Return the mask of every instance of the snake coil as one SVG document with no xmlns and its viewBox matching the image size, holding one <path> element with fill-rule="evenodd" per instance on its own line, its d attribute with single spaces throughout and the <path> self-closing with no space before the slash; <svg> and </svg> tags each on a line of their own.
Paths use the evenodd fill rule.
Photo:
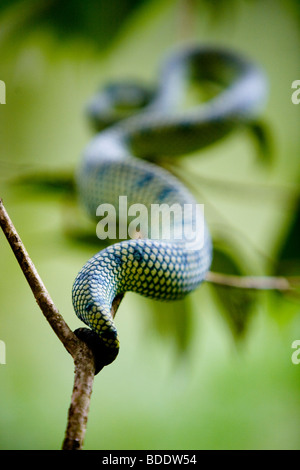
<svg viewBox="0 0 300 470">
<path fill-rule="evenodd" d="M 176 52 L 167 59 L 161 71 L 159 83 L 155 92 L 129 83 L 110 85 L 94 98 L 89 108 L 89 114 L 98 125 L 105 128 L 94 137 L 85 150 L 77 175 L 77 182 L 79 198 L 89 214 L 95 217 L 98 204 L 105 202 L 117 208 L 120 194 L 127 197 L 128 206 L 139 202 L 149 209 L 152 204 L 163 204 L 195 207 L 196 202 L 184 185 L 168 172 L 156 164 L 161 156 L 173 157 L 200 149 L 222 138 L 238 126 L 246 124 L 255 118 L 265 100 L 266 92 L 266 82 L 264 74 L 255 64 L 231 52 L 214 48 L 189 47 Z M 167 239 L 151 239 L 145 234 L 143 238 L 124 240 L 109 246 L 95 255 L 85 264 L 76 277 L 72 292 L 73 305 L 77 316 L 95 332 L 93 347 L 101 350 L 100 368 L 114 360 L 119 351 L 119 341 L 116 327 L 111 314 L 112 303 L 117 296 L 127 291 L 133 291 L 148 297 L 165 300 L 179 299 L 195 289 L 204 279 L 212 261 L 212 245 L 209 231 L 202 219 L 200 226 L 193 210 L 180 223 L 185 233 L 202 231 L 203 237 L 195 243 L 191 249 L 186 239 L 177 239 L 173 234 Z M 206 102 L 185 111 L 180 111 L 179 105 L 192 81 L 213 83 L 220 90 L 214 97 Z M 79 329 L 76 334 L 85 340 L 91 334 Z"/>
</svg>

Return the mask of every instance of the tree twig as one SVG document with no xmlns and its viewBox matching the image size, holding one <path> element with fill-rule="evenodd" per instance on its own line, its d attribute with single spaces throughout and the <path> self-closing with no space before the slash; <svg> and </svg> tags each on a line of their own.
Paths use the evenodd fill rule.
<svg viewBox="0 0 300 470">
<path fill-rule="evenodd" d="M 40 308 L 54 331 L 60 340 L 71 355 L 74 356 L 78 345 L 77 337 L 73 333 L 64 320 L 57 309 L 52 300 L 37 271 L 24 246 L 5 208 L 1 199 L 0 200 L 0 225 L 11 247 L 13 252 Z"/>
<path fill-rule="evenodd" d="M 70 405 L 68 413 L 68 418 L 64 441 L 63 440 L 62 450 L 80 450 L 82 449 L 87 423 L 90 403 L 93 387 L 95 368 L 93 355 L 90 349 L 86 347 L 87 351 L 82 350 L 78 353 L 76 359 L 74 359 L 75 367 L 75 373 L 73 389 Z"/>
<path fill-rule="evenodd" d="M 214 272 L 209 271 L 206 276 L 206 281 L 211 283 L 229 287 L 233 287 L 242 289 L 265 290 L 276 290 L 285 292 L 293 291 L 295 287 L 300 285 L 300 278 L 297 277 L 293 278 L 288 277 L 264 276 L 242 276 L 232 275 Z"/>
<path fill-rule="evenodd" d="M 5 208 L 2 200 L 0 198 L 0 225 L 24 274 L 36 300 L 45 317 L 65 348 L 73 357 L 75 368 L 74 384 L 68 416 L 68 421 L 64 440 L 62 450 L 73 450 L 82 448 L 84 439 L 94 378 L 95 368 L 95 363 L 93 354 L 89 347 L 74 334 L 65 321 L 54 304 L 23 244 Z M 121 296 L 115 300 L 112 310 L 113 317 L 122 299 Z"/>
</svg>

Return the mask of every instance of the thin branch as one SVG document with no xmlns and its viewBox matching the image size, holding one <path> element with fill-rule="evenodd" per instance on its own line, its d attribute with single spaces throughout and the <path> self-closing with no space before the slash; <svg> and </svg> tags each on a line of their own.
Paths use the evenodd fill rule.
<svg viewBox="0 0 300 470">
<path fill-rule="evenodd" d="M 296 287 L 300 285 L 300 277 L 291 277 L 261 276 L 241 276 L 231 275 L 209 271 L 206 276 L 206 281 L 211 283 L 229 287 L 233 287 L 242 289 L 265 290 L 276 290 L 280 291 L 287 292 L 293 291 Z"/>
<path fill-rule="evenodd" d="M 86 351 L 81 350 L 74 361 L 75 363 L 75 373 L 73 389 L 68 415 L 68 420 L 63 443 L 62 450 L 82 450 L 87 423 L 90 403 L 93 387 L 95 369 L 93 353 L 88 347 Z"/>
<path fill-rule="evenodd" d="M 75 377 L 72 397 L 68 415 L 68 423 L 62 449 L 65 450 L 80 450 L 84 436 L 83 432 L 86 428 L 88 416 L 89 406 L 93 385 L 95 369 L 93 353 L 92 355 L 89 349 L 89 360 L 87 365 L 87 357 L 86 355 L 82 357 L 79 354 L 75 363 Z M 114 319 L 118 308 L 125 294 L 120 294 L 114 298 L 111 314 Z M 81 367 L 83 363 L 86 367 Z"/>
<path fill-rule="evenodd" d="M 73 389 L 68 416 L 68 421 L 62 450 L 73 450 L 82 448 L 84 439 L 95 372 L 95 361 L 94 356 L 90 348 L 74 334 L 65 321 L 54 304 L 23 244 L 0 198 L 0 225 L 24 274 L 36 300 L 45 317 L 61 342 L 73 358 L 75 366 L 75 372 Z M 112 310 L 112 315 L 114 316 L 122 299 L 122 295 L 115 299 Z"/>
<path fill-rule="evenodd" d="M 0 198 L 0 225 L 11 247 L 38 304 L 44 315 L 54 331 L 69 353 L 73 356 L 75 355 L 78 346 L 78 342 L 77 338 L 68 326 L 54 304 L 36 269 L 25 248 Z"/>
<path fill-rule="evenodd" d="M 195 183 L 192 185 L 196 188 L 205 186 L 211 189 L 223 192 L 226 192 L 226 197 L 234 196 L 236 201 L 236 194 L 237 192 L 239 197 L 245 197 L 245 202 L 251 202 L 254 200 L 261 200 L 262 196 L 266 200 L 286 205 L 291 199 L 298 200 L 300 196 L 299 189 L 294 185 L 279 185 L 276 183 L 268 184 L 255 182 L 253 183 L 248 181 L 241 182 L 233 180 L 218 179 L 210 176 L 201 174 L 186 168 L 182 162 L 178 160 L 173 161 L 165 159 L 164 161 L 164 165 L 168 170 L 176 175 L 179 179 L 183 178 L 183 172 L 186 176 L 185 181 L 187 185 L 191 185 L 191 179 Z"/>
<path fill-rule="evenodd" d="M 178 11 L 179 15 L 178 20 L 178 28 L 179 36 L 181 40 L 194 40 L 195 38 L 197 28 L 196 25 L 196 4 L 195 0 L 181 0 Z"/>
</svg>

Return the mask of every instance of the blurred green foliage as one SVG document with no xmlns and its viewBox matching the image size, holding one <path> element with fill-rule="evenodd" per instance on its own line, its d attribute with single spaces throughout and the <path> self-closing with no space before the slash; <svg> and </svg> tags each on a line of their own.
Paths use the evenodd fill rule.
<svg viewBox="0 0 300 470">
<path fill-rule="evenodd" d="M 126 20 L 135 10 L 139 6 L 146 2 L 146 0 L 131 0 L 113 1 L 109 3 L 105 0 L 88 0 L 84 2 L 77 0 L 66 0 L 63 2 L 56 0 L 46 0 L 42 2 L 31 0 L 26 1 L 22 0 L 8 1 L 4 0 L 1 4 L 1 9 L 11 8 L 14 3 L 16 7 L 29 8 L 31 13 L 24 24 L 24 28 L 21 32 L 22 34 L 27 33 L 33 28 L 50 28 L 57 37 L 61 40 L 68 38 L 81 36 L 93 41 L 100 47 L 106 47 L 114 37 L 122 25 Z"/>
<path fill-rule="evenodd" d="M 261 150 L 265 150 L 265 134 L 272 139 L 272 158 L 268 166 L 256 160 L 257 150 L 247 133 L 240 133 L 201 153 L 184 157 L 176 169 L 205 206 L 205 213 L 215 241 L 214 269 L 225 273 L 246 274 L 299 274 L 299 108 L 291 103 L 291 82 L 299 77 L 299 47 L 298 2 L 262 1 L 131 1 L 4 1 L 0 4 L 0 77 L 7 85 L 7 104 L 0 107 L 0 194 L 47 288 L 69 325 L 74 329 L 82 325 L 71 310 L 71 287 L 76 274 L 86 260 L 101 248 L 95 234 L 95 227 L 78 206 L 72 180 L 82 150 L 93 134 L 84 114 L 85 104 L 100 86 L 111 80 L 134 77 L 154 84 L 160 61 L 169 50 L 189 40 L 229 46 L 257 60 L 265 69 L 270 81 L 269 101 L 263 116 L 264 123 L 253 130 Z M 249 292 L 204 285 L 183 302 L 164 304 L 127 293 L 118 312 L 117 323 L 121 340 L 119 358 L 96 378 L 86 438 L 86 448 L 94 449 L 299 448 L 300 431 L 299 368 L 291 362 L 291 344 L 300 334 L 299 302 L 273 293 L 260 293 L 255 297 Z M 0 365 L 0 449 L 38 449 L 59 448 L 62 442 L 73 379 L 73 365 L 39 311 L 4 237 L 0 233 L 0 339 L 6 343 L 7 365 Z"/>
</svg>

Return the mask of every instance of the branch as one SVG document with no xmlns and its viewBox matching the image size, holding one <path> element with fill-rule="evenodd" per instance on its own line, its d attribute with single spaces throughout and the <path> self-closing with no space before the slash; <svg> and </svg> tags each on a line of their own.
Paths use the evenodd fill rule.
<svg viewBox="0 0 300 470">
<path fill-rule="evenodd" d="M 55 306 L 35 267 L 28 254 L 5 208 L 1 199 L 0 200 L 0 225 L 12 249 L 39 306 L 55 333 L 68 351 L 72 356 L 75 354 L 78 344 L 77 339 L 64 320 Z"/>
<path fill-rule="evenodd" d="M 67 427 L 63 447 L 64 450 L 73 450 L 82 448 L 86 427 L 95 371 L 95 361 L 94 356 L 90 348 L 74 334 L 65 321 L 54 304 L 34 265 L 29 256 L 0 198 L 0 225 L 24 274 L 36 300 L 42 312 L 55 333 L 66 349 L 73 357 L 75 368 L 75 373 L 73 391 L 69 410 Z M 122 299 L 121 296 L 115 300 L 112 310 L 113 317 Z"/>
<path fill-rule="evenodd" d="M 261 276 L 243 276 L 231 275 L 209 271 L 206 276 L 206 281 L 211 283 L 229 287 L 241 288 L 242 289 L 265 290 L 276 290 L 285 292 L 289 292 L 294 291 L 295 288 L 300 285 L 300 278 L 296 277 L 292 278 L 292 277 Z"/>
</svg>

